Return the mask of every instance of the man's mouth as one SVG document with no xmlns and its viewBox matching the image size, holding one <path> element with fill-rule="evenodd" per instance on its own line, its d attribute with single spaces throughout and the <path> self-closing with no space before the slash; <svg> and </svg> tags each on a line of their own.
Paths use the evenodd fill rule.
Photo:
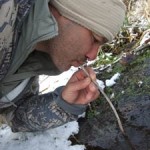
<svg viewBox="0 0 150 150">
<path fill-rule="evenodd" d="M 78 67 L 82 65 L 87 63 L 87 60 L 82 60 L 84 61 L 75 61 L 71 64 L 73 65 L 71 66 Z"/>
</svg>

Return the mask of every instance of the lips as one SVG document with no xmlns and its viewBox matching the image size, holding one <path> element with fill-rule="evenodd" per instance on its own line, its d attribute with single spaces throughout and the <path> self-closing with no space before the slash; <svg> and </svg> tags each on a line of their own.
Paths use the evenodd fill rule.
<svg viewBox="0 0 150 150">
<path fill-rule="evenodd" d="M 86 61 L 75 61 L 71 64 L 73 65 L 71 66 L 78 67 L 86 63 Z"/>
</svg>

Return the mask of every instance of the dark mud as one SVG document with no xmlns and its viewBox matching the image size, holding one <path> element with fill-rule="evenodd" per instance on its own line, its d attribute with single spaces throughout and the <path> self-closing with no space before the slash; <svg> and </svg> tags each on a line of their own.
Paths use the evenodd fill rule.
<svg viewBox="0 0 150 150">
<path fill-rule="evenodd" d="M 96 113 L 93 116 L 93 117 L 81 119 L 79 121 L 80 127 L 80 131 L 76 138 L 80 144 L 85 144 L 87 149 L 88 150 L 150 150 L 150 53 L 149 51 L 144 54 L 140 56 L 138 56 L 134 62 L 128 66 L 121 66 L 118 64 L 114 67 L 114 71 L 121 67 L 122 67 L 121 72 L 121 76 L 120 78 L 112 89 L 106 89 L 106 93 L 110 96 L 113 92 L 115 96 L 112 101 L 121 119 L 125 132 L 127 136 L 128 140 L 124 137 L 120 131 L 118 124 L 113 112 L 104 98 L 102 96 L 100 102 L 93 103 L 93 108 Z M 107 73 L 108 74 L 100 74 L 99 79 L 104 79 L 112 75 Z M 90 110 L 86 113 L 91 113 Z"/>
</svg>

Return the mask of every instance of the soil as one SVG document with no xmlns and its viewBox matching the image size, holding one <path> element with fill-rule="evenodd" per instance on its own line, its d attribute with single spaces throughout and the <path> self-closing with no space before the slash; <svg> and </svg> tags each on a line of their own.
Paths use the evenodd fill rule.
<svg viewBox="0 0 150 150">
<path fill-rule="evenodd" d="M 79 133 L 80 134 L 76 135 L 76 139 L 74 142 L 86 145 L 86 150 L 150 150 L 150 53 L 149 48 L 147 52 L 146 50 L 141 56 L 136 56 L 136 59 L 127 66 L 123 66 L 119 63 L 114 66 L 112 74 L 108 73 L 102 73 L 97 76 L 100 79 L 106 79 L 112 76 L 117 69 L 118 72 L 118 67 L 121 72 L 121 76 L 115 85 L 111 88 L 105 89 L 105 92 L 109 95 L 114 94 L 114 98 L 111 99 L 121 119 L 127 138 L 125 138 L 120 130 L 115 116 L 105 99 L 101 95 L 101 99 L 91 105 L 93 111 L 90 108 L 87 113 L 88 117 L 83 118 L 79 119 L 80 129 Z M 95 112 L 93 115 L 93 117 L 91 112 Z M 88 115 L 91 114 L 91 117 Z"/>
</svg>

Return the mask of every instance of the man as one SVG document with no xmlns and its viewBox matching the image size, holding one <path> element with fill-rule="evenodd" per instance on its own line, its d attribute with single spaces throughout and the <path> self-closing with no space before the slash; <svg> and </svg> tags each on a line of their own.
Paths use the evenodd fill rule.
<svg viewBox="0 0 150 150">
<path fill-rule="evenodd" d="M 99 92 L 92 82 L 90 78 L 86 76 L 82 70 L 80 70 L 73 74 L 66 86 L 57 88 L 54 92 L 41 95 L 38 94 L 38 75 L 44 74 L 51 75 L 55 75 L 67 70 L 72 66 L 78 67 L 83 64 L 87 60 L 92 60 L 96 58 L 100 46 L 106 42 L 112 40 L 119 30 L 123 22 L 125 14 L 125 5 L 119 0 L 67 0 L 37 0 L 33 1 L 27 0 L 22 1 L 4 0 L 0 2 L 1 7 L 0 8 L 0 36 L 1 40 L 0 59 L 1 68 L 0 73 L 0 107 L 1 117 L 5 122 L 9 124 L 13 132 L 24 131 L 36 131 L 56 127 L 72 120 L 77 120 L 79 115 L 85 111 L 88 104 L 93 101 L 99 96 Z M 97 80 L 95 74 L 91 68 L 86 68 L 93 80 Z"/>
</svg>

